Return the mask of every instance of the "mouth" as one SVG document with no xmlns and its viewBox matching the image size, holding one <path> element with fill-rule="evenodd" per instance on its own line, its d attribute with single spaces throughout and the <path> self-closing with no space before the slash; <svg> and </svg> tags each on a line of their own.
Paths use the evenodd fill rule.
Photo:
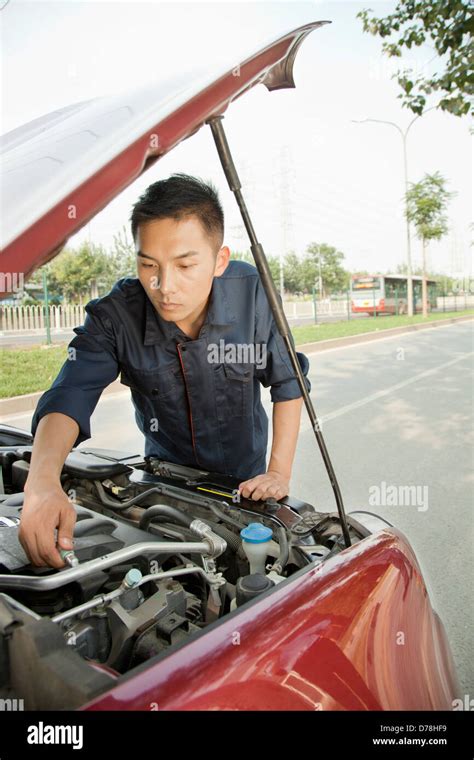
<svg viewBox="0 0 474 760">
<path fill-rule="evenodd" d="M 159 302 L 159 307 L 165 310 L 172 310 L 177 308 L 181 305 L 180 304 Z"/>
</svg>

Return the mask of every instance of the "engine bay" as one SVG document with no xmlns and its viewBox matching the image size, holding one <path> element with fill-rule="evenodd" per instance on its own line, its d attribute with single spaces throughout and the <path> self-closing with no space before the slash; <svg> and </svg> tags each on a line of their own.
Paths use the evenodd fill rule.
<svg viewBox="0 0 474 760">
<path fill-rule="evenodd" d="M 61 474 L 61 484 L 77 513 L 73 549 L 63 569 L 31 566 L 19 541 L 18 533 L 32 447 L 27 433 L 0 426 L 0 459 L 4 492 L 0 493 L 0 696 L 4 699 L 26 694 L 26 709 L 57 709 L 77 707 L 111 687 L 134 668 L 185 643 L 204 628 L 272 590 L 303 568 L 324 562 L 345 548 L 338 513 L 318 512 L 313 505 L 289 496 L 279 500 L 255 501 L 241 497 L 237 491 L 238 482 L 230 477 L 117 451 L 84 447 L 71 450 Z M 347 517 L 352 544 L 370 534 L 368 529 L 351 517 Z"/>
</svg>

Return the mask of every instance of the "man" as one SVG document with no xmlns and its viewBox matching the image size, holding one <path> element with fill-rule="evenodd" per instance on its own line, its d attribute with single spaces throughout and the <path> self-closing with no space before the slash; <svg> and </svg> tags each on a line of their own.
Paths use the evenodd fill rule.
<svg viewBox="0 0 474 760">
<path fill-rule="evenodd" d="M 287 495 L 300 421 L 302 396 L 283 341 L 278 332 L 256 267 L 241 261 L 229 261 L 230 249 L 223 245 L 224 227 L 223 211 L 214 188 L 192 177 L 180 173 L 151 185 L 134 206 L 130 220 L 136 249 L 138 277 L 119 280 L 108 295 L 87 303 L 85 325 L 74 329 L 76 336 L 68 346 L 68 357 L 51 388 L 40 397 L 31 426 L 35 438 L 18 536 L 33 565 L 59 567 L 64 565 L 57 548 L 72 549 L 76 512 L 60 485 L 60 473 L 70 449 L 90 437 L 90 418 L 102 392 L 121 372 L 121 382 L 130 387 L 138 426 L 145 436 L 145 455 L 234 476 L 240 480 L 240 495 L 256 500 Z M 268 420 L 260 400 L 260 383 L 270 388 L 273 406 L 273 439 L 269 464 L 266 468 Z M 304 354 L 297 355 L 306 376 L 309 364 Z"/>
</svg>

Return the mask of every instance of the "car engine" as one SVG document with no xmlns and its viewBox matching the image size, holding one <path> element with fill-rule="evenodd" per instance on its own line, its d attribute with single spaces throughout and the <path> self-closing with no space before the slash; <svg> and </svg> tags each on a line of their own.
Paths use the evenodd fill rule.
<svg viewBox="0 0 474 760">
<path fill-rule="evenodd" d="M 77 513 L 73 551 L 63 553 L 66 567 L 59 569 L 31 566 L 17 537 L 32 448 L 30 434 L 0 425 L 0 459 L 4 493 L 0 493 L 0 698 L 12 698 L 16 693 L 26 694 L 27 709 L 53 709 L 79 706 L 111 686 L 137 666 L 184 644 L 206 627 L 286 582 L 301 569 L 324 561 L 345 548 L 338 514 L 317 512 L 313 506 L 290 496 L 258 502 L 240 497 L 234 478 L 122 452 L 84 447 L 71 450 L 64 466 L 60 481 Z M 348 523 L 353 544 L 369 534 L 368 529 L 349 516 Z"/>
</svg>

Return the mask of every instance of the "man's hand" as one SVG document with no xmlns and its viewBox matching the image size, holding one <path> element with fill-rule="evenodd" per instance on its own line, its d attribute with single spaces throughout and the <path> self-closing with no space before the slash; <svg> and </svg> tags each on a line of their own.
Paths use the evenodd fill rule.
<svg viewBox="0 0 474 760">
<path fill-rule="evenodd" d="M 254 477 L 239 484 L 239 491 L 241 495 L 246 498 L 252 498 L 252 500 L 262 500 L 270 498 L 280 499 L 289 494 L 289 480 L 277 471 L 269 470 L 265 473 Z"/>
<path fill-rule="evenodd" d="M 55 529 L 58 528 L 57 543 L 61 549 L 73 549 L 73 533 L 76 520 L 76 512 L 63 490 L 59 482 L 47 480 L 45 481 L 37 480 L 25 486 L 25 497 L 20 519 L 19 539 L 25 552 L 33 565 L 60 568 L 65 565 L 56 546 Z"/>
</svg>

